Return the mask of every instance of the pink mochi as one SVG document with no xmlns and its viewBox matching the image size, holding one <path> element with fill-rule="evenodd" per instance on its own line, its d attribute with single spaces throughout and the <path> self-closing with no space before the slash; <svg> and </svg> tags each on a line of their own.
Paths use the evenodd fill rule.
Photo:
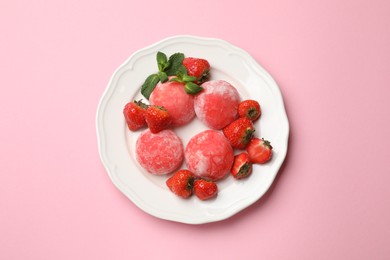
<svg viewBox="0 0 390 260">
<path fill-rule="evenodd" d="M 191 138 L 185 150 L 185 159 L 188 169 L 194 173 L 198 177 L 216 181 L 222 179 L 229 173 L 233 163 L 234 157 L 233 149 L 227 140 L 221 132 L 213 130 L 205 130 Z"/>
<path fill-rule="evenodd" d="M 151 94 L 149 100 L 151 105 L 163 106 L 167 109 L 170 114 L 172 118 L 172 122 L 173 126 L 179 126 L 184 125 L 191 121 L 195 117 L 194 104 L 194 97 L 186 93 L 184 89 L 184 83 L 172 82 L 168 81 L 164 83 L 159 82 Z"/>
<path fill-rule="evenodd" d="M 229 83 L 225 81 L 221 80 L 214 80 L 206 82 L 201 85 L 204 89 L 202 92 L 195 96 L 194 103 L 195 112 L 200 121 L 210 128 L 217 130 L 219 130 L 223 128 L 238 118 L 238 107 L 240 100 L 239 94 L 235 87 L 234 87 Z"/>
<path fill-rule="evenodd" d="M 136 159 L 143 168 L 151 174 L 162 175 L 170 173 L 177 169 L 182 165 L 184 158 L 184 148 L 181 139 L 171 130 L 163 130 L 156 134 L 151 133 L 148 128 L 141 133 L 136 142 Z"/>
</svg>

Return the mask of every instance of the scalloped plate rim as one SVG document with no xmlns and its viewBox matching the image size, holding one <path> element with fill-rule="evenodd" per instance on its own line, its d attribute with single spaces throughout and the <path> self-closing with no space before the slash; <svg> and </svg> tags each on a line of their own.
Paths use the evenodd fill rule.
<svg viewBox="0 0 390 260">
<path fill-rule="evenodd" d="M 162 219 L 189 224 L 201 224 L 224 220 L 236 214 L 254 203 L 262 197 L 269 189 L 277 175 L 285 159 L 288 150 L 289 128 L 288 120 L 283 101 L 282 95 L 279 88 L 269 73 L 255 61 L 251 55 L 242 49 L 235 46 L 224 40 L 216 38 L 210 38 L 188 35 L 178 35 L 169 37 L 154 43 L 136 51 L 131 55 L 114 71 L 104 92 L 99 102 L 96 114 L 96 130 L 98 142 L 98 149 L 101 160 L 106 171 L 110 179 L 116 187 L 138 207 L 142 210 L 151 215 Z M 280 116 L 282 117 L 284 126 L 284 137 L 283 135 L 284 149 L 280 154 L 280 158 L 273 168 L 274 175 L 271 182 L 269 182 L 266 188 L 250 197 L 243 198 L 242 203 L 229 208 L 222 214 L 210 216 L 206 215 L 202 217 L 193 218 L 173 212 L 158 210 L 142 202 L 133 191 L 129 190 L 121 181 L 116 179 L 114 172 L 116 167 L 114 163 L 110 161 L 107 155 L 106 145 L 107 139 L 105 135 L 105 129 L 103 117 L 107 104 L 110 100 L 110 96 L 115 90 L 118 79 L 125 68 L 130 65 L 136 63 L 137 59 L 141 59 L 143 54 L 145 55 L 151 52 L 156 48 L 184 42 L 191 44 L 209 45 L 212 44 L 228 49 L 232 49 L 251 64 L 253 70 L 257 70 L 257 73 L 266 79 L 275 92 L 280 103 L 283 112 Z"/>
</svg>

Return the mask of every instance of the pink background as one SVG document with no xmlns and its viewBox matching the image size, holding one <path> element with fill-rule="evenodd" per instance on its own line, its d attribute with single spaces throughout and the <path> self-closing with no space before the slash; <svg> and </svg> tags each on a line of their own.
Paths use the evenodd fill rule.
<svg viewBox="0 0 390 260">
<path fill-rule="evenodd" d="M 190 2 L 169 0 L 157 2 L 144 1 L 78 1 L 72 0 L 50 1 L 0 0 L 0 116 L 1 120 L 0 137 L 1 186 L 0 191 L 0 259 L 181 259 L 196 259 L 204 254 L 206 259 L 218 256 L 222 259 L 390 259 L 390 136 L 390 70 L 390 2 L 386 0 L 367 0 L 323 1 L 311 0 L 241 1 L 237 4 L 200 0 Z M 223 39 L 248 51 L 274 78 L 282 91 L 291 127 L 288 156 L 272 188 L 262 199 L 228 220 L 204 225 L 189 225 L 161 220 L 144 213 L 114 187 L 104 169 L 98 154 L 95 121 L 98 103 L 114 70 L 136 50 L 178 33 Z"/>
</svg>

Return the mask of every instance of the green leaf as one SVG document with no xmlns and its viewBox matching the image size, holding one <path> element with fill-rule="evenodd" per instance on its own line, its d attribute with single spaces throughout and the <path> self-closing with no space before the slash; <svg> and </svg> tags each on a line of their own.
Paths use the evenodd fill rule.
<svg viewBox="0 0 390 260">
<path fill-rule="evenodd" d="M 180 65 L 182 66 L 179 66 L 177 70 L 175 75 L 182 80 L 183 80 L 183 77 L 187 76 L 187 70 L 184 65 Z"/>
<path fill-rule="evenodd" d="M 167 63 L 168 61 L 167 57 L 164 53 L 159 51 L 158 53 L 157 51 L 156 60 L 157 58 L 157 63 Z"/>
<path fill-rule="evenodd" d="M 182 78 L 184 82 L 193 82 L 197 80 L 197 77 L 192 76 L 184 75 Z"/>
<path fill-rule="evenodd" d="M 176 75 L 178 69 L 182 66 L 183 66 L 182 63 L 184 58 L 184 54 L 182 53 L 176 53 L 172 55 L 169 58 L 168 62 L 169 64 L 165 71 L 166 72 L 168 76 L 172 76 Z"/>
<path fill-rule="evenodd" d="M 143 96 L 147 99 L 149 99 L 150 96 L 155 87 L 159 81 L 160 79 L 158 75 L 159 74 L 151 74 L 153 75 L 148 76 L 145 81 L 141 87 L 141 92 Z"/>
<path fill-rule="evenodd" d="M 158 74 L 158 76 L 161 82 L 163 83 L 167 81 L 168 79 L 168 77 L 166 73 L 165 72 L 161 72 L 161 70 Z"/>
<path fill-rule="evenodd" d="M 164 53 L 160 52 L 157 52 L 156 58 L 158 66 L 159 71 L 162 72 L 169 66 L 168 58 L 167 57 Z"/>
<path fill-rule="evenodd" d="M 170 79 L 169 82 L 176 82 L 183 83 L 183 81 L 177 77 L 174 77 Z"/>
<path fill-rule="evenodd" d="M 184 87 L 186 93 L 189 94 L 193 95 L 198 93 L 203 90 L 203 88 L 196 84 L 192 82 L 187 82 Z"/>
</svg>

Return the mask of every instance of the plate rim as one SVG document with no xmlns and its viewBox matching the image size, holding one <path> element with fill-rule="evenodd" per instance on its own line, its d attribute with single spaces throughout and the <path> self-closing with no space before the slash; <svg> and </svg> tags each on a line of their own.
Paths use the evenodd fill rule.
<svg viewBox="0 0 390 260">
<path fill-rule="evenodd" d="M 270 74 L 246 51 L 224 40 L 216 38 L 196 36 L 194 35 L 176 35 L 168 37 L 146 46 L 134 52 L 119 66 L 115 70 L 112 74 L 106 87 L 99 101 L 96 113 L 95 122 L 99 155 L 106 172 L 114 186 L 140 209 L 149 214 L 161 219 L 189 224 L 202 224 L 219 221 L 227 219 L 253 204 L 267 193 L 274 182 L 276 177 L 279 173 L 281 167 L 285 161 L 288 150 L 288 144 L 290 132 L 290 127 L 283 97 L 280 88 Z M 284 151 L 279 151 L 281 158 L 275 166 L 275 174 L 264 190 L 264 192 L 260 192 L 254 196 L 246 199 L 247 203 L 243 204 L 230 210 L 226 211 L 221 215 L 211 217 L 203 217 L 194 219 L 190 219 L 181 217 L 176 214 L 163 212 L 147 207 L 138 200 L 134 198 L 134 194 L 127 194 L 132 192 L 128 190 L 124 191 L 125 187 L 121 187 L 112 172 L 112 164 L 104 154 L 106 137 L 104 135 L 104 127 L 101 119 L 106 104 L 109 100 L 109 94 L 114 91 L 115 81 L 120 77 L 120 73 L 123 68 L 131 64 L 131 60 L 136 60 L 135 58 L 142 53 L 164 44 L 174 43 L 176 41 L 183 41 L 191 43 L 199 43 L 220 45 L 224 47 L 238 52 L 242 54 L 244 59 L 250 62 L 252 68 L 258 71 L 259 76 L 265 76 L 272 86 L 280 102 L 282 113 L 282 118 L 285 125 L 285 136 L 282 136 L 281 142 L 283 142 Z"/>
</svg>

